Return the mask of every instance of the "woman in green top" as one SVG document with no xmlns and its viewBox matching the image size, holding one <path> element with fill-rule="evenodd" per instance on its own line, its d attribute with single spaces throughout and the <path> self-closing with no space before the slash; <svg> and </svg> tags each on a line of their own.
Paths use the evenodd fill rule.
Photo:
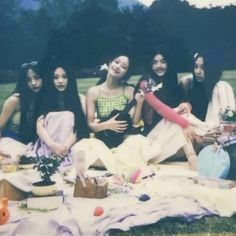
<svg viewBox="0 0 236 236">
<path fill-rule="evenodd" d="M 113 115 L 113 110 L 124 110 L 133 98 L 134 94 L 134 88 L 126 83 L 126 79 L 128 76 L 128 72 L 130 65 L 130 61 L 127 55 L 120 55 L 111 60 L 108 66 L 107 71 L 106 77 L 100 81 L 96 86 L 92 87 L 88 90 L 87 99 L 87 113 L 88 123 L 91 129 L 95 134 L 95 136 L 105 142 L 108 147 L 112 147 L 117 146 L 122 142 L 117 135 L 116 143 L 108 133 L 107 138 L 106 136 L 106 131 L 113 131 L 112 133 L 119 135 L 126 132 L 129 125 L 127 120 L 121 120 L 117 119 L 118 114 Z M 135 111 L 132 107 L 129 112 L 131 117 L 135 116 Z M 99 135 L 104 133 L 105 135 Z"/>
</svg>

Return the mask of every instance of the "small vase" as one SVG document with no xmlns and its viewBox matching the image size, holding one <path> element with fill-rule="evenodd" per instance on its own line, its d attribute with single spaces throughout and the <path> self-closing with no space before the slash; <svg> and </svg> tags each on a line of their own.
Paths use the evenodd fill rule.
<svg viewBox="0 0 236 236">
<path fill-rule="evenodd" d="M 41 181 L 40 182 L 36 182 L 32 184 L 32 191 L 33 195 L 38 196 L 45 196 L 54 195 L 56 192 L 57 191 L 56 186 L 56 182 L 53 181 L 50 183 L 49 184 Z"/>
</svg>

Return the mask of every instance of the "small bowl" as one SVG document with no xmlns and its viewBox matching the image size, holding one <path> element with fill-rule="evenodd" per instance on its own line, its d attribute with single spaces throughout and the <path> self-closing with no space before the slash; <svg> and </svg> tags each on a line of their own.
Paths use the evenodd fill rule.
<svg viewBox="0 0 236 236">
<path fill-rule="evenodd" d="M 27 169 L 33 169 L 35 164 L 18 164 L 18 169 L 24 170 Z"/>
<path fill-rule="evenodd" d="M 13 162 L 3 162 L 2 165 L 2 171 L 6 173 L 15 172 L 16 172 L 18 168 L 18 164 L 17 163 L 12 161 Z"/>
</svg>

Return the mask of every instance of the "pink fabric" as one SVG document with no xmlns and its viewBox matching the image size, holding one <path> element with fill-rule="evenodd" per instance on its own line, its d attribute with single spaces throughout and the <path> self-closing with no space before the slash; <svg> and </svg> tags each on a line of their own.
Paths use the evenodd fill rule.
<svg viewBox="0 0 236 236">
<path fill-rule="evenodd" d="M 51 112 L 47 114 L 44 123 L 44 125 L 48 133 L 53 140 L 58 143 L 64 143 L 65 141 L 68 137 L 71 132 L 73 132 L 74 126 L 74 115 L 72 112 L 68 111 L 62 111 L 60 112 Z M 42 155 L 47 156 L 51 156 L 52 152 L 48 146 L 42 140 L 38 139 L 35 144 L 34 147 L 33 151 L 33 155 L 42 156 Z"/>
<path fill-rule="evenodd" d="M 140 83 L 140 87 L 145 93 L 145 101 L 158 113 L 166 119 L 181 126 L 183 128 L 185 128 L 189 126 L 189 122 L 184 118 L 176 112 L 171 108 L 162 102 L 154 95 L 152 91 L 147 91 L 145 92 L 145 89 L 147 83 L 146 81 L 143 81 Z"/>
</svg>

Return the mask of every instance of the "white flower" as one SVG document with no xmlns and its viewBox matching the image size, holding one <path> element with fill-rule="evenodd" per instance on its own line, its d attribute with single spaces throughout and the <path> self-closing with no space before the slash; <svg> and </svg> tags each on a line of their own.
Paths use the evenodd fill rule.
<svg viewBox="0 0 236 236">
<path fill-rule="evenodd" d="M 164 84 L 160 83 L 155 86 L 153 86 L 151 90 L 152 92 L 159 91 L 161 87 L 162 89 L 163 85 Z"/>
<path fill-rule="evenodd" d="M 234 114 L 233 111 L 232 112 L 231 110 L 227 112 L 227 116 L 229 117 L 233 117 Z"/>
<path fill-rule="evenodd" d="M 108 66 L 105 62 L 103 65 L 100 65 L 100 71 L 104 70 L 108 70 Z"/>
</svg>

